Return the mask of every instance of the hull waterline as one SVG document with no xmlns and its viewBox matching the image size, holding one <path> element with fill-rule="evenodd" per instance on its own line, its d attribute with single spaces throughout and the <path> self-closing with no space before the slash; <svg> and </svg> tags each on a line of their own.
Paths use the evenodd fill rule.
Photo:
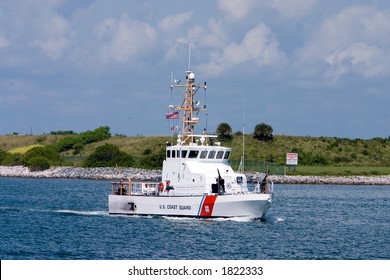
<svg viewBox="0 0 390 280">
<path fill-rule="evenodd" d="M 250 194 L 230 195 L 214 195 L 192 196 L 143 196 L 109 195 L 109 214 L 130 215 L 153 215 L 166 216 L 187 217 L 206 218 L 229 217 L 241 217 L 262 218 L 266 213 L 272 203 L 272 194 L 262 194 L 248 193 Z"/>
</svg>

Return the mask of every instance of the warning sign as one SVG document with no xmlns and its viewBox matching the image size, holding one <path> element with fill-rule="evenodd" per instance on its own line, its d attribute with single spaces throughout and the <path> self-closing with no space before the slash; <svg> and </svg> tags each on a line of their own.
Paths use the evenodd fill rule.
<svg viewBox="0 0 390 280">
<path fill-rule="evenodd" d="M 297 165 L 298 163 L 298 153 L 287 153 L 286 156 L 286 165 Z"/>
</svg>

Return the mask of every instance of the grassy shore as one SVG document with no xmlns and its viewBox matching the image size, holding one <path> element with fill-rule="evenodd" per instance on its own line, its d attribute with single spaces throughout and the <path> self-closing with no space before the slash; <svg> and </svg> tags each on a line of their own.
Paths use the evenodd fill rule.
<svg viewBox="0 0 390 280">
<path fill-rule="evenodd" d="M 360 166 L 298 166 L 295 171 L 289 170 L 286 166 L 286 175 L 291 175 L 324 176 L 342 176 L 359 175 L 364 176 L 385 175 L 390 175 L 390 167 L 386 166 L 380 167 L 381 166 L 374 167 L 366 166 L 368 167 Z"/>
<path fill-rule="evenodd" d="M 286 153 L 295 152 L 299 154 L 299 162 L 295 171 L 286 170 L 286 175 L 331 175 L 337 176 L 360 175 L 390 175 L 390 138 L 358 139 L 352 139 L 328 137 L 319 137 L 297 136 L 275 135 L 273 142 L 262 142 L 255 139 L 250 135 L 245 135 L 245 161 L 264 161 L 284 166 Z M 99 146 L 108 143 L 118 146 L 121 150 L 135 157 L 141 157 L 146 153 L 158 153 L 165 148 L 167 142 L 174 143 L 177 138 L 169 136 L 131 137 L 119 136 L 114 136 L 109 139 L 86 145 L 80 153 L 74 155 L 74 151 L 68 151 L 63 154 L 69 159 L 69 164 L 80 166 L 81 161 Z M 33 145 L 46 145 L 55 143 L 66 136 L 58 135 L 0 135 L 0 149 L 8 152 L 25 151 L 27 147 L 33 147 Z M 239 161 L 243 150 L 243 140 L 242 135 L 234 135 L 230 141 L 222 142 L 222 144 L 233 148 L 231 160 Z"/>
</svg>

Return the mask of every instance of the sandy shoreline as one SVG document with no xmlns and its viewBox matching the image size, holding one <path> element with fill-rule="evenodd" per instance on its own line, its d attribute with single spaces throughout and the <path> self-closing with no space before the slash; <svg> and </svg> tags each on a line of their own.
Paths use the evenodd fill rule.
<svg viewBox="0 0 390 280">
<path fill-rule="evenodd" d="M 135 180 L 161 180 L 161 170 L 148 170 L 133 168 L 90 168 L 68 167 L 53 167 L 47 170 L 38 172 L 30 172 L 27 167 L 19 166 L 0 166 L 0 177 L 42 178 L 58 178 L 81 179 L 114 180 L 126 179 L 129 177 Z M 321 184 L 344 185 L 390 185 L 390 176 L 305 176 L 288 176 L 272 175 L 268 177 L 276 184 Z M 265 174 L 253 173 L 247 173 L 248 182 L 257 182 L 259 177 L 262 178 Z"/>
</svg>

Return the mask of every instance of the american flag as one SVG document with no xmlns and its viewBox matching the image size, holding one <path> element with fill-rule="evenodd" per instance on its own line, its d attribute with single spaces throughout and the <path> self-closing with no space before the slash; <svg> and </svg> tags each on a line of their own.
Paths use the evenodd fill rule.
<svg viewBox="0 0 390 280">
<path fill-rule="evenodd" d="M 177 131 L 179 129 L 178 125 L 174 126 L 169 129 L 172 131 Z"/>
<path fill-rule="evenodd" d="M 166 119 L 179 119 L 179 112 L 171 112 L 167 114 L 166 115 Z"/>
</svg>

